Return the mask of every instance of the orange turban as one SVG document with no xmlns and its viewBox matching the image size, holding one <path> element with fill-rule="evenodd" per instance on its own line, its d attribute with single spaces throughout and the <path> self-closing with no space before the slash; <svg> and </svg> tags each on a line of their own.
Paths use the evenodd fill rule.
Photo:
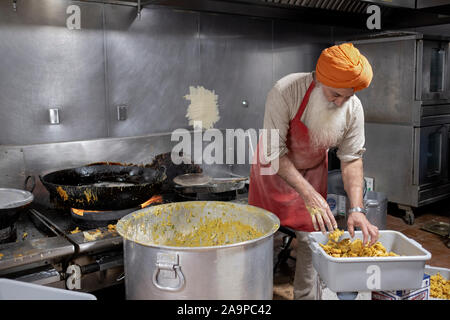
<svg viewBox="0 0 450 320">
<path fill-rule="evenodd" d="M 327 86 L 334 88 L 354 88 L 355 92 L 366 88 L 370 85 L 373 75 L 371 66 L 367 59 L 360 53 L 358 49 L 354 47 L 352 43 L 344 43 L 344 44 L 333 46 L 322 51 L 316 66 L 316 79 Z"/>
</svg>

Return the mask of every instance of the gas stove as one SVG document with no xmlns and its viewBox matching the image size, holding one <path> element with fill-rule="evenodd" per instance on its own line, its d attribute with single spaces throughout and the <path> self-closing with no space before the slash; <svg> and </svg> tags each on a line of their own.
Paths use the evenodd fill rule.
<svg viewBox="0 0 450 320">
<path fill-rule="evenodd" d="M 0 230 L 4 243 L 0 243 L 0 277 L 60 288 L 75 290 L 83 292 L 92 292 L 122 283 L 124 278 L 122 237 L 115 231 L 115 223 L 124 216 L 141 208 L 132 208 L 125 210 L 98 212 L 46 207 L 33 203 L 29 210 L 21 215 L 11 230 Z M 244 189 L 209 195 L 203 194 L 182 194 L 175 192 L 162 194 L 158 200 L 147 205 L 197 200 L 231 201 L 241 203 L 247 203 L 247 195 L 245 187 Z"/>
<path fill-rule="evenodd" d="M 0 229 L 0 245 L 4 243 L 7 243 L 16 241 L 17 237 L 17 233 L 15 225 L 2 229 Z"/>
</svg>

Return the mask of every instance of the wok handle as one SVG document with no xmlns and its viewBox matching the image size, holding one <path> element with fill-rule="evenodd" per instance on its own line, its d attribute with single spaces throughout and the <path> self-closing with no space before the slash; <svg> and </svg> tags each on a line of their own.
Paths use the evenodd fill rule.
<svg viewBox="0 0 450 320">
<path fill-rule="evenodd" d="M 168 168 L 164 165 L 159 166 L 164 169 L 163 174 L 166 175 L 167 169 Z"/>
<path fill-rule="evenodd" d="M 27 176 L 27 178 L 25 180 L 24 185 L 24 189 L 27 190 L 28 181 L 31 179 L 32 183 L 32 186 L 30 190 L 28 191 L 32 193 L 34 191 L 36 184 L 36 180 L 34 176 L 30 175 L 31 176 Z"/>
</svg>

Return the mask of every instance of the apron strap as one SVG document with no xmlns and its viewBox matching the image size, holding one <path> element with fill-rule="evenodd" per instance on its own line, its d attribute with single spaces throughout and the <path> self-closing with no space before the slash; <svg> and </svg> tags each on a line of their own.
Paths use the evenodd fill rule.
<svg viewBox="0 0 450 320">
<path fill-rule="evenodd" d="M 300 120 L 307 105 L 308 104 L 310 95 L 312 91 L 315 87 L 315 84 L 314 79 L 309 86 L 305 95 L 303 98 L 298 111 L 294 119 L 292 120 L 296 121 L 300 121 Z"/>
</svg>

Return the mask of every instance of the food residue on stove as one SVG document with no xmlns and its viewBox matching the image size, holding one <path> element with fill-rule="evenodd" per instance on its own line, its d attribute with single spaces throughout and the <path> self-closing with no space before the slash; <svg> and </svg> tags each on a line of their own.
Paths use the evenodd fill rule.
<svg viewBox="0 0 450 320">
<path fill-rule="evenodd" d="M 93 201 L 93 202 L 98 200 L 97 196 L 94 194 L 93 194 L 92 190 L 86 190 L 88 191 L 84 191 L 84 194 L 88 203 L 92 201 Z"/>
<path fill-rule="evenodd" d="M 376 257 L 399 256 L 393 252 L 387 251 L 385 247 L 380 242 L 376 242 L 373 246 L 363 245 L 362 239 L 356 239 L 353 241 L 347 238 L 342 240 L 338 242 L 339 237 L 344 233 L 342 230 L 336 229 L 334 232 L 329 234 L 328 241 L 326 245 L 319 244 L 324 250 L 328 255 L 335 257 Z"/>
<path fill-rule="evenodd" d="M 70 231 L 71 234 L 75 234 L 80 232 L 82 231 L 78 228 L 80 227 L 76 227 L 74 230 Z"/>
<path fill-rule="evenodd" d="M 441 276 L 439 272 L 437 274 L 430 277 L 430 296 L 434 298 L 450 300 L 450 280 L 447 280 Z"/>
<path fill-rule="evenodd" d="M 68 200 L 68 198 L 69 198 L 67 193 L 64 189 L 63 190 L 61 186 L 58 186 L 56 189 L 56 190 L 61 197 L 62 197 L 64 201 Z"/>
<path fill-rule="evenodd" d="M 102 234 L 101 230 L 97 229 L 94 231 L 85 231 L 83 232 L 84 238 L 87 241 L 94 241 L 98 239 Z"/>
<path fill-rule="evenodd" d="M 107 227 L 109 232 L 115 232 L 116 230 L 116 225 L 109 224 Z"/>
<path fill-rule="evenodd" d="M 25 239 L 28 235 L 28 233 L 26 232 L 22 235 L 22 239 Z"/>
<path fill-rule="evenodd" d="M 4 254 L 0 253 L 0 259 L 3 259 L 1 258 L 5 255 Z"/>
</svg>

